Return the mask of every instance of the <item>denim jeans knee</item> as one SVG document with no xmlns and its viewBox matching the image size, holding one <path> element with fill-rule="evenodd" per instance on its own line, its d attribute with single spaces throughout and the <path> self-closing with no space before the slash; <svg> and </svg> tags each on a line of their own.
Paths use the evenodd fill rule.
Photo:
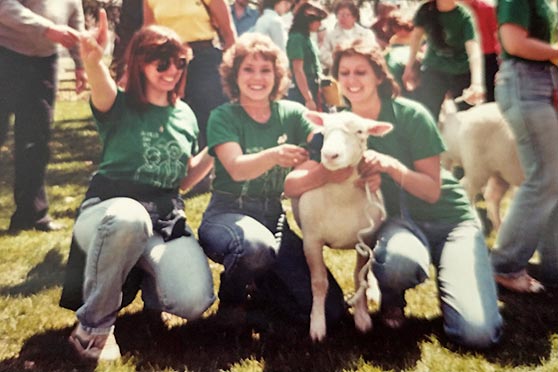
<svg viewBox="0 0 558 372">
<path fill-rule="evenodd" d="M 152 225 L 148 214 L 142 205 L 130 198 L 114 198 L 103 201 L 95 200 L 84 204 L 74 227 L 74 235 L 79 245 L 87 254 L 84 276 L 84 305 L 78 309 L 77 316 L 83 326 L 92 329 L 108 329 L 113 325 L 121 303 L 123 283 L 129 272 L 136 264 L 144 252 L 147 240 L 152 234 Z"/>
<path fill-rule="evenodd" d="M 156 235 L 149 239 L 145 253 L 138 264 L 146 273 L 142 289 L 145 306 L 151 309 L 156 309 L 171 313 L 190 320 L 199 318 L 203 313 L 215 300 L 212 277 L 206 256 L 194 236 L 182 237 L 165 242 L 160 236 Z"/>
<path fill-rule="evenodd" d="M 427 248 L 417 236 L 406 227 L 401 224 L 396 220 L 388 220 L 384 224 L 379 233 L 378 244 L 374 251 L 375 260 L 373 266 L 373 271 L 378 281 L 382 296 L 382 306 L 394 306 L 401 307 L 405 306 L 404 294 L 407 289 L 412 288 L 421 283 L 428 278 L 428 273 L 430 262 L 430 256 Z"/>
</svg>

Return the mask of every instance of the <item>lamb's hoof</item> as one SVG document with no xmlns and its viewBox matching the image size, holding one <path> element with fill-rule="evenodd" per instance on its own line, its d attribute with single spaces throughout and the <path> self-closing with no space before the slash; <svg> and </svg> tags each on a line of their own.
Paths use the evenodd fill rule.
<svg viewBox="0 0 558 372">
<path fill-rule="evenodd" d="M 313 329 L 311 326 L 310 333 L 310 337 L 313 342 L 321 342 L 325 339 L 326 335 L 326 330 L 324 326 L 322 329 Z"/>
<path fill-rule="evenodd" d="M 370 331 L 373 327 L 372 319 L 368 313 L 364 314 L 359 314 L 355 313 L 354 318 L 355 326 L 358 331 L 362 333 L 366 333 Z"/>
</svg>

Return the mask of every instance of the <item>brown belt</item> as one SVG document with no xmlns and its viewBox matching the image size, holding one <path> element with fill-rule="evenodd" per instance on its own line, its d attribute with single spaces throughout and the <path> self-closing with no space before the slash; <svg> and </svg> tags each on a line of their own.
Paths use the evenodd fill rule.
<svg viewBox="0 0 558 372">
<path fill-rule="evenodd" d="M 213 46 L 213 41 L 211 40 L 204 40 L 200 41 L 192 41 L 187 43 L 193 50 L 198 49 L 203 49 L 212 48 Z"/>
</svg>

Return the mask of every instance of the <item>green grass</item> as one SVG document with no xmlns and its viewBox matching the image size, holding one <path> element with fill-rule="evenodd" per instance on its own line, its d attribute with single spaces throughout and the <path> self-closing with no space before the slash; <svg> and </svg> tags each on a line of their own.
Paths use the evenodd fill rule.
<svg viewBox="0 0 558 372">
<path fill-rule="evenodd" d="M 76 321 L 73 312 L 57 307 L 75 212 L 84 194 L 88 178 L 98 162 L 99 146 L 87 103 L 80 101 L 59 101 L 56 111 L 56 118 L 51 146 L 53 153 L 48 172 L 48 189 L 52 216 L 66 225 L 64 230 L 52 233 L 26 232 L 13 236 L 6 233 L 13 207 L 12 194 L 12 135 L 0 151 L 0 254 L 0 371 L 81 371 L 85 370 L 114 371 L 224 371 L 244 372 L 261 371 L 414 371 L 418 372 L 477 371 L 558 371 L 558 334 L 557 291 L 527 297 L 504 292 L 500 293 L 501 309 L 506 321 L 505 335 L 500 346 L 488 351 L 470 351 L 450 342 L 444 337 L 434 281 L 430 280 L 407 293 L 409 323 L 401 332 L 389 331 L 378 322 L 377 308 L 371 305 L 370 310 L 375 321 L 375 329 L 365 336 L 356 332 L 350 318 L 334 329 L 329 330 L 327 341 L 316 345 L 309 341 L 306 328 L 280 321 L 267 332 L 238 337 L 219 331 L 213 319 L 216 304 L 199 321 L 187 322 L 175 317 L 169 320 L 167 329 L 156 332 L 149 330 L 141 313 L 142 304 L 139 298 L 121 313 L 116 324 L 116 336 L 123 353 L 122 361 L 97 366 L 83 363 L 73 355 L 66 340 Z M 351 293 L 354 252 L 326 250 L 325 254 L 329 266 L 347 294 Z M 208 194 L 187 200 L 188 219 L 195 231 L 199 225 L 201 215 L 208 201 Z M 221 268 L 212 262 L 211 266 L 216 282 Z"/>
</svg>

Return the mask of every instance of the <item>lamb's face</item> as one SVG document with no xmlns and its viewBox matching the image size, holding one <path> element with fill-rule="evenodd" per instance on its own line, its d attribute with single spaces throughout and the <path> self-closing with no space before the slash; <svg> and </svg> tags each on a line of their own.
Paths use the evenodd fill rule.
<svg viewBox="0 0 558 372">
<path fill-rule="evenodd" d="M 394 127 L 389 123 L 376 121 L 363 118 L 351 112 L 344 112 L 328 114 L 313 112 L 306 112 L 305 117 L 318 126 L 324 126 L 324 141 L 321 152 L 322 164 L 328 169 L 335 170 L 350 166 L 356 166 L 360 160 L 364 151 L 366 150 L 366 142 L 369 135 L 382 136 L 390 131 Z"/>
<path fill-rule="evenodd" d="M 331 170 L 340 169 L 349 166 L 355 166 L 359 162 L 366 147 L 366 142 L 368 135 L 368 127 L 358 120 L 341 120 L 339 121 L 326 121 L 324 127 L 324 142 L 321 152 L 322 162 L 325 167 Z"/>
</svg>

